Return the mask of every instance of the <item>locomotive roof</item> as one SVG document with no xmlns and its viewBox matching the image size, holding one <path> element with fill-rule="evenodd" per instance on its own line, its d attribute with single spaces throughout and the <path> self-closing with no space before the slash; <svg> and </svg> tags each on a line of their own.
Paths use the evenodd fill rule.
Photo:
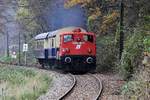
<svg viewBox="0 0 150 100">
<path fill-rule="evenodd" d="M 62 32 L 64 33 L 60 33 L 63 35 L 76 34 L 76 32 Z M 81 34 L 90 35 L 96 35 L 94 33 L 90 32 L 80 32 Z"/>
</svg>

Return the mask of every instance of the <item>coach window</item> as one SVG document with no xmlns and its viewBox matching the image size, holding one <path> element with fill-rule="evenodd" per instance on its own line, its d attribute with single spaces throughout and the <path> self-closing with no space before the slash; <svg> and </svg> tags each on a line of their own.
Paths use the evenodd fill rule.
<svg viewBox="0 0 150 100">
<path fill-rule="evenodd" d="M 52 47 L 54 47 L 54 39 L 52 39 Z"/>
<path fill-rule="evenodd" d="M 73 40 L 73 36 L 71 35 L 64 35 L 64 42 L 68 42 Z"/>
<path fill-rule="evenodd" d="M 44 41 L 42 40 L 38 40 L 37 43 L 37 49 L 41 49 L 44 48 Z"/>
<path fill-rule="evenodd" d="M 83 39 L 84 37 L 84 41 L 88 41 L 93 43 L 94 40 L 92 35 L 84 35 Z"/>
</svg>

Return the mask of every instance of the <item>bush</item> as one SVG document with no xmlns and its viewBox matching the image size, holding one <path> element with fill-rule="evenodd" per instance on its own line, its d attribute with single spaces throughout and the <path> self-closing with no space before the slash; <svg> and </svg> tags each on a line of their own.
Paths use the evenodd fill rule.
<svg viewBox="0 0 150 100">
<path fill-rule="evenodd" d="M 0 61 L 4 62 L 9 63 L 14 61 L 14 59 L 10 57 L 8 57 L 4 56 L 0 58 Z"/>
<path fill-rule="evenodd" d="M 129 100 L 148 100 L 149 95 L 148 91 L 149 93 L 148 88 L 150 87 L 150 83 L 149 82 L 139 81 L 131 81 L 129 82 L 128 82 L 123 86 L 121 90 L 121 94 L 124 95 L 129 96 L 127 97 L 131 99 Z"/>
<path fill-rule="evenodd" d="M 118 56 L 118 47 L 117 49 L 116 44 L 114 40 L 115 40 L 114 37 L 116 36 L 112 35 L 107 35 L 102 37 L 101 37 L 97 39 L 97 71 L 102 72 L 113 71 L 111 70 L 115 69 Z"/>
<path fill-rule="evenodd" d="M 143 44 L 144 34 L 145 36 L 144 32 L 137 30 L 135 30 L 134 33 L 129 35 L 126 42 L 125 41 L 125 46 L 122 56 L 120 63 L 120 67 L 119 67 L 121 75 L 125 78 L 123 79 L 127 79 L 132 76 L 132 75 L 134 71 L 134 68 L 135 70 L 138 66 L 141 60 L 143 50 L 144 46 Z"/>
<path fill-rule="evenodd" d="M 144 38 L 144 43 L 143 41 L 144 45 L 144 51 L 150 53 L 150 36 L 148 36 Z"/>
</svg>

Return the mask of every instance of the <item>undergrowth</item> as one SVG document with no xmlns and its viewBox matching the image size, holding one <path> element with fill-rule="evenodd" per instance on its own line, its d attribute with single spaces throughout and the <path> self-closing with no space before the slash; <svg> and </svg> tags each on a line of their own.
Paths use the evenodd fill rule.
<svg viewBox="0 0 150 100">
<path fill-rule="evenodd" d="M 132 76 L 131 80 L 126 82 L 126 84 L 122 87 L 121 92 L 124 95 L 129 96 L 127 97 L 131 100 L 149 100 L 150 96 L 150 76 L 150 22 L 150 16 L 146 16 L 144 20 L 142 21 L 142 25 L 140 25 L 139 30 L 136 30 L 133 35 L 128 38 L 129 39 L 126 43 L 126 46 L 121 63 L 121 71 L 125 74 L 123 74 L 125 77 L 126 78 L 132 74 Z"/>
<path fill-rule="evenodd" d="M 48 87 L 52 80 L 47 74 L 35 71 L 33 69 L 29 69 L 17 67 L 13 67 L 3 66 L 1 64 L 0 69 L 0 99 L 3 100 L 36 100 L 41 94 L 46 93 Z"/>
<path fill-rule="evenodd" d="M 127 38 L 125 42 L 125 46 L 124 49 L 120 63 L 119 69 L 121 74 L 124 78 L 125 79 L 127 79 L 131 77 L 135 70 L 134 69 L 138 68 L 138 66 L 141 60 L 143 49 L 144 48 L 143 45 L 143 41 L 145 33 L 139 30 L 135 30 L 134 33 L 130 34 Z"/>
<path fill-rule="evenodd" d="M 114 71 L 114 69 L 115 69 L 118 57 L 118 48 L 116 46 L 115 37 L 112 33 L 112 35 L 108 35 L 99 37 L 97 39 L 97 71 L 102 72 Z"/>
</svg>

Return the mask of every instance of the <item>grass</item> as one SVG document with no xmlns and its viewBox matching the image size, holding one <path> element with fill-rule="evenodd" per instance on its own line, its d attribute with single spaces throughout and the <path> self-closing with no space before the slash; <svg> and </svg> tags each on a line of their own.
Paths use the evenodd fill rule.
<svg viewBox="0 0 150 100">
<path fill-rule="evenodd" d="M 13 58 L 4 56 L 1 56 L 0 59 L 0 61 L 8 63 L 13 62 L 15 60 Z"/>
<path fill-rule="evenodd" d="M 130 81 L 128 82 L 122 87 L 121 92 L 122 95 L 126 95 L 129 99 L 130 97 L 130 100 L 149 100 L 150 97 L 149 93 L 150 83 L 145 81 Z"/>
<path fill-rule="evenodd" d="M 28 69 L 19 67 L 8 67 L 0 66 L 0 100 L 36 100 L 40 95 L 45 94 L 50 84 L 52 79 L 46 74 L 44 73 L 38 72 L 32 69 Z"/>
<path fill-rule="evenodd" d="M 149 79 L 150 75 L 150 64 L 149 60 L 150 56 L 149 57 L 150 49 L 150 34 L 147 34 L 150 32 L 149 29 L 150 28 L 149 25 L 145 24 L 149 21 L 146 20 L 140 27 L 137 27 L 135 31 L 131 35 L 126 42 L 122 60 L 121 63 L 122 68 L 126 75 L 130 75 L 132 70 L 133 71 L 135 72 L 132 72 L 132 76 L 129 81 L 125 84 L 124 85 L 121 90 L 121 94 L 126 95 L 131 99 L 129 100 L 149 100 L 150 98 L 150 83 Z M 150 18 L 149 19 L 150 21 Z M 130 81 L 131 80 L 133 81 Z"/>
</svg>

